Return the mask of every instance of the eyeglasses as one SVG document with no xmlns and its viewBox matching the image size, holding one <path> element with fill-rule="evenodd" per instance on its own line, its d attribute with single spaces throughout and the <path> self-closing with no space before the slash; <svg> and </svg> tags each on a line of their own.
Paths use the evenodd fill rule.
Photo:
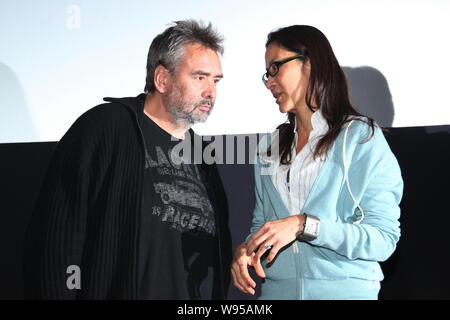
<svg viewBox="0 0 450 320">
<path fill-rule="evenodd" d="M 299 60 L 305 61 L 307 57 L 306 52 L 306 50 L 302 50 L 299 54 L 282 60 L 273 62 L 266 71 L 267 72 L 263 74 L 262 79 L 264 85 L 267 85 L 268 79 L 269 81 L 269 76 L 274 77 L 276 76 L 279 71 L 279 68 L 284 64 L 288 62 L 297 59 L 301 59 Z"/>
</svg>

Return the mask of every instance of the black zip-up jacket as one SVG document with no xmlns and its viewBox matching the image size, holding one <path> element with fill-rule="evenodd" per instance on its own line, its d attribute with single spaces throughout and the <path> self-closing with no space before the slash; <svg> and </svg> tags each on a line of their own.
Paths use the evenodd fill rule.
<svg viewBox="0 0 450 320">
<path fill-rule="evenodd" d="M 140 125 L 144 115 L 143 110 L 145 94 L 134 97 L 117 99 L 105 98 L 109 102 L 92 108 L 79 117 L 56 146 L 28 227 L 24 259 L 25 298 L 40 299 L 139 299 L 138 268 L 140 228 L 146 147 Z M 220 298 L 226 298 L 230 278 L 231 240 L 228 222 L 228 207 L 224 189 L 216 165 L 202 165 L 207 190 L 215 213 L 217 232 L 217 256 L 219 275 L 216 280 L 221 292 Z M 74 272 L 66 269 L 72 265 L 79 266 L 81 271 L 81 289 L 68 290 L 67 281 Z"/>
</svg>

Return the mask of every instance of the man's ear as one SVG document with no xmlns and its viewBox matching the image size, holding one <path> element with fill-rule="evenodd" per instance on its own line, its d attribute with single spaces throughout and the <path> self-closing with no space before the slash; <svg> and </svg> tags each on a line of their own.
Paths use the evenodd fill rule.
<svg viewBox="0 0 450 320">
<path fill-rule="evenodd" d="M 154 85 L 156 89 L 159 93 L 165 93 L 167 90 L 170 84 L 171 79 L 171 75 L 168 69 L 161 65 L 158 65 L 155 70 L 154 75 Z"/>
</svg>

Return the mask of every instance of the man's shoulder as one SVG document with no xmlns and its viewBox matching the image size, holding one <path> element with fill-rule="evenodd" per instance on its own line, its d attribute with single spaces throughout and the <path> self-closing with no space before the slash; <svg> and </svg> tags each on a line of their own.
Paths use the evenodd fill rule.
<svg viewBox="0 0 450 320">
<path fill-rule="evenodd" d="M 134 127 L 134 119 L 133 111 L 128 108 L 128 107 L 117 102 L 107 102 L 95 106 L 89 109 L 79 116 L 68 130 L 64 136 L 80 137 L 82 139 L 86 138 L 87 139 L 102 139 L 106 137 L 112 138 L 116 132 L 124 132 L 122 129 L 128 130 Z"/>
<path fill-rule="evenodd" d="M 115 102 L 107 102 L 100 104 L 93 107 L 84 112 L 78 119 L 86 119 L 96 121 L 97 125 L 109 123 L 111 121 L 123 121 L 125 117 L 129 116 L 132 112 L 125 107 L 119 103 Z"/>
<path fill-rule="evenodd" d="M 117 129 L 123 127 L 128 127 L 132 126 L 139 109 L 139 102 L 138 97 L 134 98 L 104 98 L 105 102 L 97 105 L 89 109 L 79 116 L 75 123 L 79 123 L 84 127 L 97 131 Z"/>
</svg>

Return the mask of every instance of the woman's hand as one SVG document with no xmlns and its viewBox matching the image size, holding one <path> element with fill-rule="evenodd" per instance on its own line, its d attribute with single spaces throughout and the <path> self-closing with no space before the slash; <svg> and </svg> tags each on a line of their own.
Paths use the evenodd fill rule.
<svg viewBox="0 0 450 320">
<path fill-rule="evenodd" d="M 300 214 L 291 216 L 281 219 L 267 222 L 254 233 L 246 244 L 246 255 L 250 257 L 253 253 L 253 263 L 259 262 L 262 255 L 268 250 L 270 250 L 270 252 L 266 259 L 267 262 L 271 262 L 275 257 L 279 250 L 296 239 L 298 235 L 300 235 L 303 230 L 303 226 L 305 222 L 305 214 Z M 255 254 L 255 251 L 259 247 L 258 249 Z"/>
<path fill-rule="evenodd" d="M 248 266 L 254 266 L 257 276 L 264 278 L 265 274 L 262 267 L 259 259 L 256 260 L 254 259 L 255 253 L 251 253 L 250 255 L 247 255 L 247 248 L 245 242 L 238 246 L 235 250 L 231 270 L 233 279 L 233 283 L 236 288 L 245 293 L 254 295 L 255 291 L 256 284 L 254 280 L 250 277 L 248 270 Z"/>
</svg>

